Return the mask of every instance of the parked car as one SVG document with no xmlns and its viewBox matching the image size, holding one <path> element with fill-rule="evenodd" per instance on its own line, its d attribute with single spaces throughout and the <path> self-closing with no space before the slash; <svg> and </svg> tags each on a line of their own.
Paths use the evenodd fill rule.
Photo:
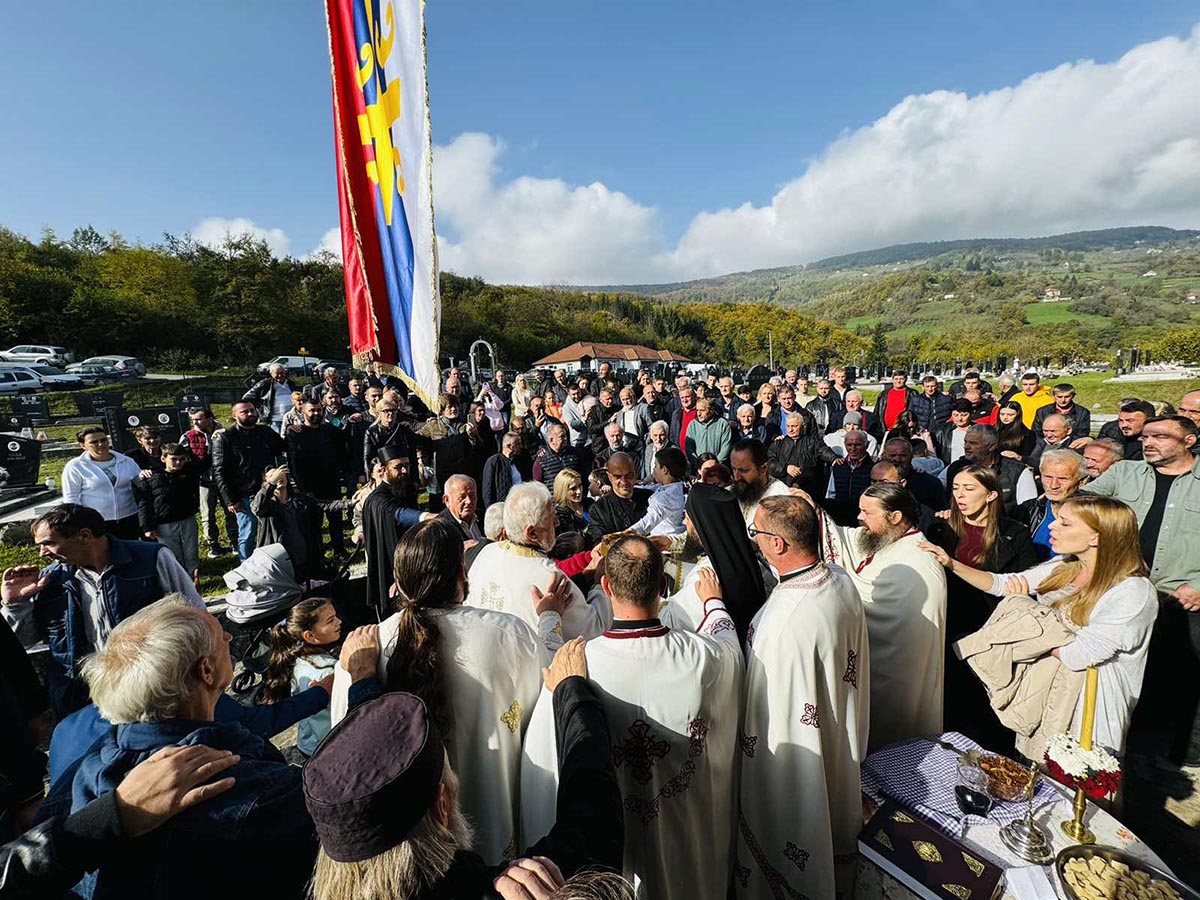
<svg viewBox="0 0 1200 900">
<path fill-rule="evenodd" d="M 293 355 L 295 356 L 278 356 L 268 361 L 260 363 L 257 367 L 256 372 L 263 376 L 267 375 L 271 366 L 277 364 L 285 366 L 292 375 L 310 375 L 315 365 L 321 361 L 318 357 Z"/>
<path fill-rule="evenodd" d="M 30 363 L 40 365 L 46 365 L 63 366 L 74 361 L 74 354 L 69 352 L 63 347 L 47 345 L 18 345 L 6 351 L 0 352 L 0 361 L 16 363 Z"/>
<path fill-rule="evenodd" d="M 44 388 L 48 390 L 68 390 L 79 387 L 81 383 L 80 379 L 73 374 L 66 374 L 61 369 L 50 366 L 41 366 L 37 365 L 21 366 L 8 363 L 0 363 L 0 370 L 19 371 L 31 374 L 38 378 Z"/>
<path fill-rule="evenodd" d="M 111 366 L 119 370 L 131 373 L 131 377 L 141 377 L 146 374 L 147 368 L 144 362 L 137 358 L 126 356 L 100 356 L 84 359 L 83 364 Z"/>
<path fill-rule="evenodd" d="M 86 363 L 78 363 L 68 366 L 66 372 L 77 377 L 84 386 L 93 386 L 126 380 L 135 376 L 128 370 L 120 370 L 113 366 L 101 365 Z"/>
<path fill-rule="evenodd" d="M 340 376 L 349 376 L 353 370 L 351 364 L 340 360 L 326 359 L 319 359 L 313 367 L 313 372 L 319 377 L 323 375 L 325 369 L 331 367 L 337 370 Z"/>
<path fill-rule="evenodd" d="M 0 369 L 0 395 L 35 394 L 42 390 L 42 384 L 40 380 L 34 373 L 21 369 L 7 369 Z"/>
</svg>

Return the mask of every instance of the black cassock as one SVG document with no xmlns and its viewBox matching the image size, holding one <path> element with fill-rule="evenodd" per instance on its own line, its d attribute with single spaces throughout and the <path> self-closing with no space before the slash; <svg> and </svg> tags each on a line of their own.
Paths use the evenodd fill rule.
<svg viewBox="0 0 1200 900">
<path fill-rule="evenodd" d="M 367 568 L 367 603 L 381 622 L 392 610 L 392 600 L 390 590 L 394 582 L 393 561 L 397 543 L 409 525 L 397 521 L 397 513 L 409 509 L 405 502 L 403 486 L 396 487 L 384 481 L 374 489 L 365 501 L 363 509 L 363 527 Z"/>
</svg>

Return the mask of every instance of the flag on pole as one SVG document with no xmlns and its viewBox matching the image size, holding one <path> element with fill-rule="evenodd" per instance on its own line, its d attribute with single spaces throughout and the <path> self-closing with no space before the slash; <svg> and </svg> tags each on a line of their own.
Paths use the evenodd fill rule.
<svg viewBox="0 0 1200 900">
<path fill-rule="evenodd" d="M 351 348 L 357 365 L 372 359 L 395 370 L 431 405 L 439 390 L 438 341 L 440 322 L 440 304 L 431 181 L 431 141 L 426 72 L 423 0 L 325 0 L 331 62 L 342 254 Z"/>
</svg>

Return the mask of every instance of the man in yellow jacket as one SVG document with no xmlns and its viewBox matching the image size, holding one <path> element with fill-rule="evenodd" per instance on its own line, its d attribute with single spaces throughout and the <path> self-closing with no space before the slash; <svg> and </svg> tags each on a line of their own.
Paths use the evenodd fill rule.
<svg viewBox="0 0 1200 900">
<path fill-rule="evenodd" d="M 1021 379 L 1021 392 L 1013 395 L 1011 401 L 1019 404 L 1022 410 L 1022 416 L 1025 426 L 1032 429 L 1034 423 L 1037 410 L 1044 406 L 1053 404 L 1053 397 L 1050 390 L 1040 382 L 1040 376 L 1035 372 L 1026 372 Z"/>
</svg>

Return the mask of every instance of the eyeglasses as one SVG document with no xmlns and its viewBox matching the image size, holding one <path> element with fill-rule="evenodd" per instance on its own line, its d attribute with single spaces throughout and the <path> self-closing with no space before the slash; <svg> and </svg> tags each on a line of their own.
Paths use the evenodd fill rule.
<svg viewBox="0 0 1200 900">
<path fill-rule="evenodd" d="M 782 538 L 779 534 L 761 530 L 752 524 L 748 526 L 748 534 L 752 539 L 758 536 L 770 536 Z"/>
</svg>

